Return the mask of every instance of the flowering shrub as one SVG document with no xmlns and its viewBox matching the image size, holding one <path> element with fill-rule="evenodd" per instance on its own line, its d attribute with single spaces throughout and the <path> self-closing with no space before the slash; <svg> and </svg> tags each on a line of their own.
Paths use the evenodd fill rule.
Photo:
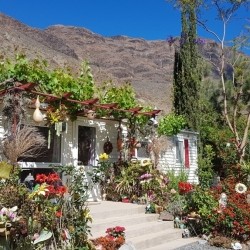
<svg viewBox="0 0 250 250">
<path fill-rule="evenodd" d="M 199 226 L 200 233 L 210 233 L 214 236 L 224 236 L 235 240 L 242 241 L 246 241 L 250 240 L 250 206 L 247 202 L 247 195 L 250 193 L 246 186 L 242 183 L 240 183 L 233 177 L 228 177 L 221 182 L 218 186 L 208 189 L 202 189 L 196 188 L 196 191 L 192 193 L 189 197 L 187 207 L 189 211 L 195 211 L 199 214 L 200 218 L 200 228 Z M 222 194 L 226 194 L 227 199 L 225 204 L 222 208 L 220 205 L 220 199 Z"/>
<path fill-rule="evenodd" d="M 186 194 L 190 192 L 193 188 L 193 185 L 191 183 L 185 182 L 179 182 L 178 185 L 179 193 L 182 194 Z"/>
<path fill-rule="evenodd" d="M 43 174 L 39 174 L 37 175 L 35 181 L 40 184 L 38 184 L 35 186 L 35 190 L 41 188 L 41 186 L 44 186 L 45 188 L 45 194 L 43 194 L 49 197 L 49 198 L 53 198 L 62 196 L 66 193 L 67 189 L 64 185 L 61 184 L 61 180 L 58 174 L 56 173 L 51 173 L 47 175 Z"/>
<path fill-rule="evenodd" d="M 93 244 L 99 249 L 98 247 L 101 247 L 102 250 L 116 250 L 120 248 L 125 242 L 125 241 L 124 237 L 120 237 L 122 236 L 116 238 L 108 236 L 103 236 L 93 240 Z"/>
<path fill-rule="evenodd" d="M 9 229 L 1 232 L 6 233 L 7 239 L 7 244 L 11 246 L 11 249 L 21 250 L 22 249 L 42 249 L 46 246 L 52 249 L 78 249 L 82 248 L 91 249 L 88 239 L 89 228 L 88 224 L 91 220 L 88 209 L 85 205 L 88 190 L 86 185 L 84 173 L 80 172 L 72 166 L 66 166 L 59 169 L 67 175 L 69 179 L 67 187 L 63 185 L 60 177 L 58 173 L 42 174 L 35 175 L 35 187 L 29 188 L 19 182 L 18 178 L 12 174 L 10 179 L 0 182 L 0 199 L 1 203 L 0 210 L 0 220 L 7 224 Z M 67 192 L 67 198 L 65 195 Z"/>
<path fill-rule="evenodd" d="M 222 190 L 227 194 L 227 198 L 228 198 L 226 207 L 221 211 L 217 209 L 217 222 L 213 229 L 215 234 L 223 235 L 235 239 L 242 241 L 250 240 L 250 207 L 246 200 L 248 191 L 246 186 L 242 183 L 238 183 L 234 177 L 230 177 L 221 182 Z M 220 189 L 214 189 L 213 192 L 214 197 L 218 198 L 220 194 Z"/>
<path fill-rule="evenodd" d="M 108 234 L 105 236 L 103 236 L 93 240 L 94 245 L 98 247 L 97 248 L 98 250 L 100 246 L 102 250 L 115 250 L 120 248 L 125 242 L 125 228 L 120 226 L 115 226 L 117 227 L 113 227 L 107 228 L 106 233 Z"/>
<path fill-rule="evenodd" d="M 120 226 L 115 226 L 117 227 L 112 227 L 107 229 L 106 232 L 108 235 L 114 237 L 114 238 L 123 237 L 125 238 L 125 228 Z"/>
</svg>

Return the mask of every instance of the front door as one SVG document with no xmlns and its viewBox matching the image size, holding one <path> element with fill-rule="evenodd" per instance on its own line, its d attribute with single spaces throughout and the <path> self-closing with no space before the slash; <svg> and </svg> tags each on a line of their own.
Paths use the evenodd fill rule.
<svg viewBox="0 0 250 250">
<path fill-rule="evenodd" d="M 78 162 L 77 160 L 78 165 L 82 165 L 87 166 L 94 165 L 95 163 L 96 154 L 95 150 L 96 142 L 96 129 L 93 127 L 91 127 L 79 125 L 78 128 Z"/>
</svg>

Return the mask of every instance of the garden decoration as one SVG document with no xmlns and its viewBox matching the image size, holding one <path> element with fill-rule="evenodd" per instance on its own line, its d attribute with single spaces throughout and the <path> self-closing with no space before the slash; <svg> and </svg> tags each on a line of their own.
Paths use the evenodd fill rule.
<svg viewBox="0 0 250 250">
<path fill-rule="evenodd" d="M 39 107 L 40 109 L 40 103 L 39 96 L 37 96 L 37 98 L 35 102 L 35 110 L 33 114 L 33 119 L 36 123 L 40 123 L 44 120 L 44 116 L 40 110 Z"/>
<path fill-rule="evenodd" d="M 190 237 L 190 233 L 189 229 L 184 229 L 184 231 L 182 233 L 182 238 L 189 238 Z"/>
<path fill-rule="evenodd" d="M 32 174 L 30 173 L 29 173 L 24 180 L 24 183 L 27 188 L 31 191 L 32 191 L 34 187 L 34 182 L 35 184 L 34 180 L 35 180 Z"/>
<path fill-rule="evenodd" d="M 104 144 L 103 149 L 106 154 L 110 154 L 113 150 L 113 146 L 109 139 L 109 137 L 107 137 L 107 140 Z"/>
<path fill-rule="evenodd" d="M 237 183 L 235 186 L 235 191 L 240 194 L 246 193 L 247 189 L 246 185 L 245 185 L 242 183 Z"/>
<path fill-rule="evenodd" d="M 234 242 L 236 243 L 231 243 L 232 249 L 237 250 L 241 250 L 242 249 L 242 245 L 238 242 Z"/>
<path fill-rule="evenodd" d="M 219 207 L 220 211 L 221 211 L 226 208 L 227 204 L 227 197 L 226 193 L 221 193 L 219 201 Z"/>
<path fill-rule="evenodd" d="M 94 110 L 88 110 L 86 113 L 87 118 L 91 120 L 95 118 L 96 114 Z"/>
<path fill-rule="evenodd" d="M 250 204 L 250 194 L 247 194 L 247 203 Z"/>
</svg>

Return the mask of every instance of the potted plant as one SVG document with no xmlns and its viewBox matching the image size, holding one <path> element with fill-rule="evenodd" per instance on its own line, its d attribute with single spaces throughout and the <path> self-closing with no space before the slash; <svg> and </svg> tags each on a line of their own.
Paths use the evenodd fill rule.
<svg viewBox="0 0 250 250">
<path fill-rule="evenodd" d="M 127 195 L 123 195 L 122 198 L 122 202 L 126 203 L 130 203 L 130 200 Z"/>
</svg>

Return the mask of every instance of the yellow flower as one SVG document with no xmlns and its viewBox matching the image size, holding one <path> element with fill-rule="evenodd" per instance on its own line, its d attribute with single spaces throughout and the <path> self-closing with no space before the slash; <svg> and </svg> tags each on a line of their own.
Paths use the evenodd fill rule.
<svg viewBox="0 0 250 250">
<path fill-rule="evenodd" d="M 108 154 L 104 153 L 102 154 L 100 154 L 99 159 L 102 160 L 108 160 L 109 156 Z"/>
<path fill-rule="evenodd" d="M 235 190 L 236 192 L 241 194 L 246 192 L 247 191 L 247 187 L 242 183 L 238 183 L 237 185 L 236 183 Z"/>
<path fill-rule="evenodd" d="M 36 196 L 44 196 L 47 194 L 45 193 L 49 191 L 49 189 L 47 187 L 49 186 L 45 183 L 44 183 L 40 185 L 36 185 L 33 192 L 29 195 L 29 198 L 34 198 Z"/>
</svg>

